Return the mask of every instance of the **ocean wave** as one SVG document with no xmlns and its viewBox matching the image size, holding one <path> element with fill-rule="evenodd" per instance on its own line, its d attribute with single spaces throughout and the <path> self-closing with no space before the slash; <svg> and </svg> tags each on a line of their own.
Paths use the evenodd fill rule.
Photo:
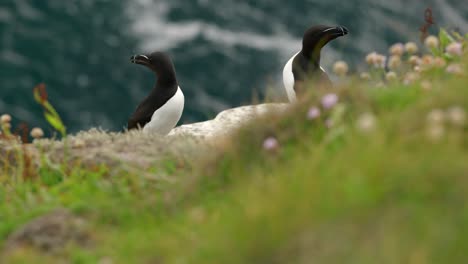
<svg viewBox="0 0 468 264">
<path fill-rule="evenodd" d="M 195 20 L 191 20 L 182 22 L 174 22 L 169 20 L 168 16 L 171 9 L 171 4 L 164 2 L 155 3 L 145 0 L 129 1 L 128 15 L 132 21 L 131 30 L 141 42 L 140 48 L 146 50 L 154 50 L 152 49 L 165 50 L 172 49 L 183 43 L 187 43 L 198 37 L 202 37 L 207 40 L 215 44 L 227 46 L 242 46 L 258 50 L 273 50 L 285 56 L 291 54 L 295 51 L 300 48 L 301 39 L 284 32 L 278 32 L 272 35 L 268 35 L 257 33 L 253 31 L 246 31 L 238 32 L 220 27 L 214 24 Z"/>
</svg>

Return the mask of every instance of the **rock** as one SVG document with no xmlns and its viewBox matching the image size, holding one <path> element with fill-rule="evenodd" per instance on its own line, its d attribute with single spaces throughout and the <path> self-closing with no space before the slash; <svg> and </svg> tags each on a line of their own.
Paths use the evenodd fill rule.
<svg viewBox="0 0 468 264">
<path fill-rule="evenodd" d="M 247 124 L 256 118 L 260 118 L 269 113 L 280 113 L 286 111 L 290 105 L 286 103 L 269 103 L 267 104 L 251 105 L 234 108 L 226 110 L 218 114 L 215 119 L 203 122 L 184 125 L 174 128 L 168 136 L 182 136 L 180 135 L 211 139 L 218 137 L 224 137 L 228 136 L 242 126 Z"/>
<path fill-rule="evenodd" d="M 66 151 L 68 161 L 72 164 L 78 163 L 84 166 L 97 166 L 105 164 L 110 168 L 114 170 L 135 168 L 144 171 L 170 158 L 175 158 L 179 161 L 192 160 L 192 157 L 206 145 L 201 143 L 199 139 L 188 137 L 166 137 L 150 133 L 146 133 L 141 130 L 134 130 L 126 132 L 108 132 L 97 129 L 92 129 L 87 131 L 82 131 L 75 135 L 71 135 L 67 137 L 67 143 L 63 140 L 60 141 L 45 139 L 38 140 L 33 143 L 53 163 L 60 163 L 64 161 L 64 154 Z"/>
<path fill-rule="evenodd" d="M 120 132 L 109 132 L 94 128 L 87 131 L 82 131 L 74 135 L 67 136 L 66 140 L 46 139 L 37 139 L 31 144 L 23 144 L 0 141 L 0 157 L 9 160 L 10 164 L 15 164 L 18 157 L 27 157 L 32 166 L 38 167 L 43 166 L 42 161 L 46 160 L 52 164 L 70 163 L 70 166 L 76 166 L 95 167 L 105 164 L 109 168 L 116 171 L 134 169 L 143 172 L 164 162 L 169 159 L 175 160 L 183 165 L 186 161 L 195 162 L 201 152 L 210 153 L 212 149 L 217 149 L 217 139 L 224 139 L 241 127 L 269 113 L 281 113 L 287 110 L 290 104 L 282 103 L 270 103 L 244 106 L 226 110 L 218 114 L 214 119 L 198 123 L 184 125 L 174 128 L 167 137 L 138 130 Z M 17 155 L 23 152 L 28 155 Z"/>
<path fill-rule="evenodd" d="M 59 209 L 50 213 L 32 220 L 28 223 L 9 236 L 6 242 L 5 247 L 7 253 L 25 247 L 30 247 L 48 253 L 55 253 L 63 248 L 68 244 L 72 242 L 82 246 L 86 245 L 89 241 L 89 237 L 86 231 L 86 225 L 84 220 L 75 216 L 65 209 Z"/>
</svg>

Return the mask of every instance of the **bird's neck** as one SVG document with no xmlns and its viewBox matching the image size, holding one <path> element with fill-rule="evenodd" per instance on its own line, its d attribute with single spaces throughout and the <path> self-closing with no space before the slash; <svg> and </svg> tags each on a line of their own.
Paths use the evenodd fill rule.
<svg viewBox="0 0 468 264">
<path fill-rule="evenodd" d="M 318 68 L 320 68 L 320 63 L 321 59 L 320 55 L 320 51 L 311 53 L 308 53 L 303 50 L 300 53 L 300 54 L 305 62 L 308 64 L 310 64 Z"/>
<path fill-rule="evenodd" d="M 305 58 L 306 57 L 309 61 L 316 63 L 318 67 L 320 64 L 320 56 L 322 48 L 330 41 L 330 39 L 325 37 L 322 37 L 318 38 L 304 38 L 302 45 L 302 49 L 301 52 Z"/>
<path fill-rule="evenodd" d="M 178 87 L 177 79 L 176 78 L 176 74 L 174 70 L 168 70 L 168 71 L 156 73 L 157 83 L 156 81 L 155 89 L 161 89 L 161 87 Z"/>
</svg>

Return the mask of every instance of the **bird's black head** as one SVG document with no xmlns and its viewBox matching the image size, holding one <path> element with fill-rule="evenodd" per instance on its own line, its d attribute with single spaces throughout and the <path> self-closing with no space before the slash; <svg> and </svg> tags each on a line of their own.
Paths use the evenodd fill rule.
<svg viewBox="0 0 468 264">
<path fill-rule="evenodd" d="M 168 54 L 161 52 L 154 52 L 150 54 L 135 55 L 131 57 L 131 62 L 136 64 L 140 64 L 145 66 L 149 68 L 154 72 L 159 75 L 162 74 L 166 74 L 170 72 L 175 72 L 174 70 L 174 66 L 170 57 Z"/>
<path fill-rule="evenodd" d="M 341 26 L 333 26 L 317 25 L 311 27 L 304 33 L 303 40 L 303 45 L 302 52 L 305 57 L 319 61 L 320 57 L 320 52 L 323 47 L 329 42 L 339 37 L 344 36 L 348 34 L 348 28 Z"/>
</svg>

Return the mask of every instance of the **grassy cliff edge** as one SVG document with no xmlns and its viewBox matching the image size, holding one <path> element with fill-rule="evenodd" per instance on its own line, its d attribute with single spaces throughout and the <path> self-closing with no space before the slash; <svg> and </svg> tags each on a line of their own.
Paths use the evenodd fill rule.
<svg viewBox="0 0 468 264">
<path fill-rule="evenodd" d="M 419 57 L 416 71 L 409 54 L 400 54 L 400 65 L 392 65 L 394 75 L 379 66 L 377 53 L 367 61 L 373 64 L 371 72 L 358 78 L 354 76 L 343 77 L 335 90 L 311 89 L 298 104 L 284 114 L 272 114 L 261 118 L 242 128 L 231 137 L 207 144 L 204 140 L 187 138 L 155 139 L 140 133 L 116 134 L 92 131 L 69 137 L 68 148 L 62 142 L 38 140 L 31 147 L 36 150 L 34 166 L 25 166 L 22 145 L 2 146 L 3 165 L 0 174 L 0 263 L 377 263 L 463 263 L 468 251 L 468 151 L 468 81 L 466 52 L 458 58 L 445 57 L 446 43 L 441 52 Z M 334 70 L 343 75 L 343 64 Z M 152 145 L 144 145 L 151 138 Z"/>
</svg>

